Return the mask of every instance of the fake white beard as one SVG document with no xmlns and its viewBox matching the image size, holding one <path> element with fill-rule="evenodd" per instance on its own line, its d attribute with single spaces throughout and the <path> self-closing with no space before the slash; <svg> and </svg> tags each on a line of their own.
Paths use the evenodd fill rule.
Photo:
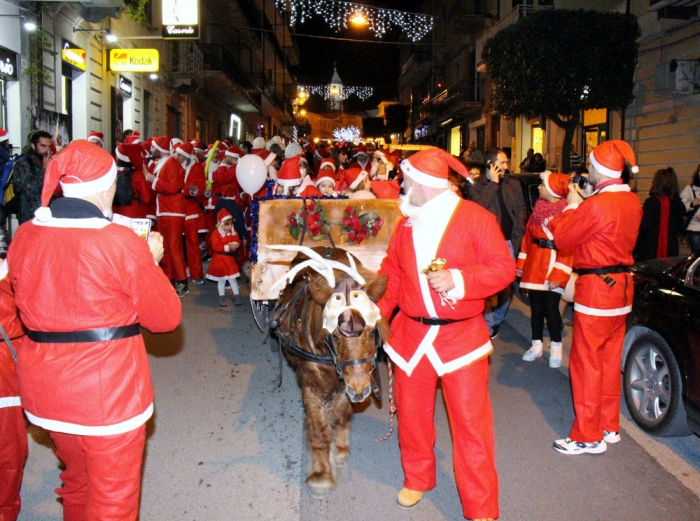
<svg viewBox="0 0 700 521">
<path fill-rule="evenodd" d="M 412 226 L 418 223 L 422 212 L 422 208 L 418 206 L 413 205 L 409 202 L 413 186 L 412 186 L 406 194 L 400 196 L 401 201 L 400 210 L 404 216 L 408 218 L 407 226 Z"/>
<path fill-rule="evenodd" d="M 99 196 L 94 196 L 97 201 L 104 216 L 111 221 L 113 217 L 113 211 L 111 207 L 109 208 L 105 208 Z"/>
</svg>

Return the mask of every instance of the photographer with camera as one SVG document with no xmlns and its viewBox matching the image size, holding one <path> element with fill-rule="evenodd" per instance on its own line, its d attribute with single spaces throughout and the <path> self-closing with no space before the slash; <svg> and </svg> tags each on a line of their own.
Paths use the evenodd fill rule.
<svg viewBox="0 0 700 521">
<path fill-rule="evenodd" d="M 487 165 L 486 175 L 479 176 L 475 181 L 473 191 L 472 200 L 495 215 L 510 251 L 513 260 L 519 251 L 525 232 L 527 217 L 527 211 L 524 198 L 519 181 L 508 174 L 508 158 L 504 150 L 497 148 L 486 150 L 485 157 Z M 510 285 L 487 301 L 487 309 L 484 315 L 492 339 L 497 337 L 500 325 L 504 320 L 511 303 L 512 289 Z"/>
<path fill-rule="evenodd" d="M 51 134 L 44 130 L 37 130 L 30 135 L 29 144 L 18 159 L 13 168 L 12 181 L 15 196 L 19 198 L 19 205 L 18 220 L 20 224 L 32 219 L 34 215 L 34 211 L 41 206 L 41 194 L 44 181 L 44 174 L 49 163 L 52 158 L 51 149 L 52 141 Z"/>
<path fill-rule="evenodd" d="M 632 173 L 638 171 L 634 153 L 629 144 L 619 139 L 603 142 L 589 155 L 591 164 L 588 182 L 594 188 L 590 196 L 582 189 L 583 178 L 569 184 L 568 205 L 563 214 L 551 227 L 556 248 L 562 250 L 574 249 L 574 266 L 579 274 L 575 290 L 573 340 L 570 356 L 570 373 L 575 413 L 575 418 L 568 437 L 556 440 L 552 447 L 560 453 L 573 455 L 587 453 L 598 454 L 606 451 L 608 444 L 619 443 L 619 415 L 621 380 L 620 366 L 627 314 L 631 311 L 634 290 L 629 268 L 634 262 L 632 254 L 642 216 L 641 204 L 638 198 L 622 180 L 623 171 L 631 168 Z"/>
</svg>

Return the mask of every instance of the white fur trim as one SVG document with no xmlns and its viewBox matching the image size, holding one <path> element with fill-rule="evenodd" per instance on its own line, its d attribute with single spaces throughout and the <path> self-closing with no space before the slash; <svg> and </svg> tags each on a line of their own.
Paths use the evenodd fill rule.
<svg viewBox="0 0 700 521">
<path fill-rule="evenodd" d="M 116 178 L 117 172 L 116 164 L 112 161 L 109 171 L 99 178 L 88 182 L 66 183 L 59 181 L 65 197 L 82 197 L 92 195 L 109 190 Z M 63 176 L 65 178 L 70 176 Z"/>
<path fill-rule="evenodd" d="M 369 175 L 367 171 L 366 170 L 362 170 L 361 172 L 355 180 L 354 182 L 349 185 L 349 188 L 354 190 L 355 189 L 359 186 L 362 181 Z"/>
<path fill-rule="evenodd" d="M 602 165 L 595 159 L 593 150 L 589 155 L 589 160 L 590 158 L 591 163 L 598 172 L 608 177 L 615 178 L 620 178 L 623 171 L 618 171 L 610 169 Z"/>
<path fill-rule="evenodd" d="M 278 177 L 276 181 L 278 184 L 284 187 L 288 187 L 297 186 L 301 184 L 301 178 L 293 179 L 282 179 Z"/>
<path fill-rule="evenodd" d="M 123 422 L 114 425 L 98 426 L 88 426 L 48 419 L 38 417 L 25 410 L 27 416 L 31 423 L 50 431 L 79 435 L 96 436 L 104 436 L 122 434 L 133 430 L 141 426 L 152 416 L 154 407 L 152 402 L 144 412 Z"/>
<path fill-rule="evenodd" d="M 6 259 L 2 259 L 0 263 L 0 280 L 3 280 L 7 276 L 9 272 L 7 260 Z"/>
<path fill-rule="evenodd" d="M 159 146 L 158 145 L 156 141 L 153 141 L 152 144 L 152 148 L 154 148 L 163 153 L 166 154 L 170 155 L 170 149 L 164 149 Z"/>
<path fill-rule="evenodd" d="M 131 161 L 129 157 L 119 152 L 119 148 L 117 147 L 115 150 L 115 154 L 117 158 L 125 162 L 127 162 L 131 163 Z"/>
<path fill-rule="evenodd" d="M 559 262 L 555 262 L 554 267 L 556 269 L 560 270 L 565 273 L 568 274 L 572 273 L 572 269 L 571 267 Z"/>
<path fill-rule="evenodd" d="M 179 154 L 188 159 L 192 159 L 192 155 L 186 152 L 181 148 L 177 148 L 175 151 L 176 154 Z"/>
<path fill-rule="evenodd" d="M 225 153 L 225 157 L 226 156 L 239 159 L 241 155 L 235 152 L 229 152 L 228 149 Z"/>
<path fill-rule="evenodd" d="M 423 172 L 415 168 L 407 158 L 401 164 L 401 168 L 404 175 L 406 175 L 416 182 L 427 187 L 438 188 L 448 188 L 448 179 L 439 178 Z"/>
<path fill-rule="evenodd" d="M 101 229 L 112 223 L 104 218 L 95 217 L 80 219 L 58 218 L 52 217 L 49 207 L 40 207 L 35 213 L 35 217 L 31 222 L 36 225 L 55 228 L 78 229 Z M 43 209 L 47 212 L 38 212 Z"/>
<path fill-rule="evenodd" d="M 96 136 L 91 136 L 87 138 L 87 141 L 91 142 L 94 141 L 99 141 L 101 147 L 104 144 L 102 139 Z M 98 143 L 94 143 L 92 144 L 96 144 Z"/>
<path fill-rule="evenodd" d="M 542 284 L 523 282 L 520 283 L 520 287 L 524 289 L 536 290 L 541 291 L 550 291 L 562 294 L 565 289 L 560 286 L 553 290 L 551 290 L 547 287 L 546 283 Z"/>
<path fill-rule="evenodd" d="M 18 406 L 21 406 L 21 401 L 19 396 L 12 396 L 8 397 L 4 397 L 0 398 L 0 409 Z"/>
</svg>

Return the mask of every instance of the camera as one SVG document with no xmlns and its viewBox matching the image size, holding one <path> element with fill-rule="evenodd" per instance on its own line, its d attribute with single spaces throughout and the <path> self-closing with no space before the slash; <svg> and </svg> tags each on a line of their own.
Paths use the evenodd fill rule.
<svg viewBox="0 0 700 521">
<path fill-rule="evenodd" d="M 589 180 L 588 176 L 584 174 L 579 172 L 577 173 L 571 178 L 570 183 L 576 185 L 582 192 L 587 189 Z"/>
</svg>

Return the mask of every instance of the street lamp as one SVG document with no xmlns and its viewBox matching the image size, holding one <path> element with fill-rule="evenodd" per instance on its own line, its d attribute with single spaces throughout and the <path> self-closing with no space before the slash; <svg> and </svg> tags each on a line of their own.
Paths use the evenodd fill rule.
<svg viewBox="0 0 700 521">
<path fill-rule="evenodd" d="M 360 25 L 362 26 L 367 25 L 368 22 L 366 17 L 362 11 L 360 10 L 356 10 L 353 14 L 350 19 L 350 22 L 356 25 Z"/>
</svg>

